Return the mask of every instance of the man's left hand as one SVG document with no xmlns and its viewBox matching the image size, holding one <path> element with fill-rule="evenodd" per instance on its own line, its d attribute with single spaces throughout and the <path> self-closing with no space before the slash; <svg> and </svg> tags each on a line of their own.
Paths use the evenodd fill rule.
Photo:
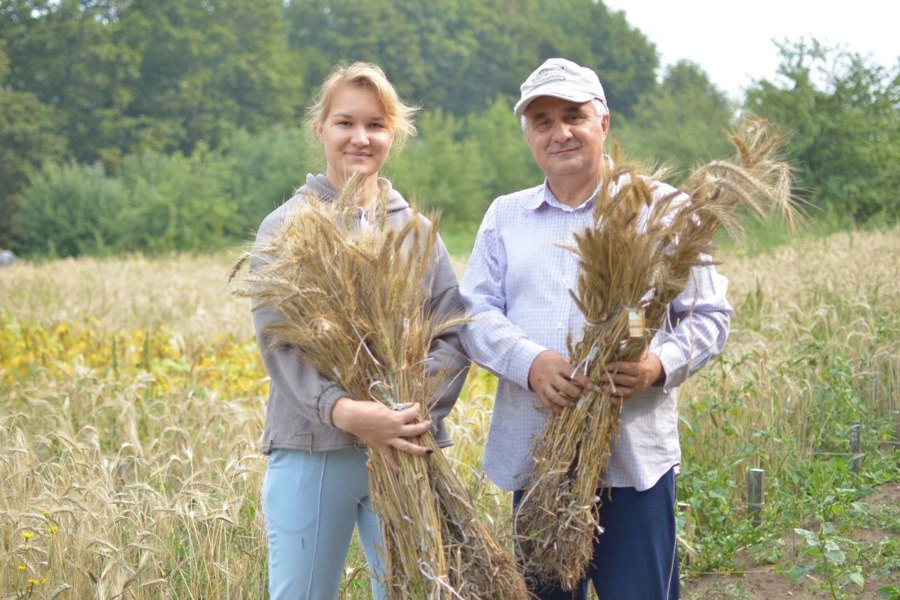
<svg viewBox="0 0 900 600">
<path fill-rule="evenodd" d="M 646 352 L 638 362 L 612 362 L 607 365 L 607 373 L 600 377 L 600 382 L 604 389 L 610 393 L 611 402 L 617 405 L 639 393 L 659 380 L 664 376 L 664 370 L 658 356 L 650 352 Z"/>
</svg>

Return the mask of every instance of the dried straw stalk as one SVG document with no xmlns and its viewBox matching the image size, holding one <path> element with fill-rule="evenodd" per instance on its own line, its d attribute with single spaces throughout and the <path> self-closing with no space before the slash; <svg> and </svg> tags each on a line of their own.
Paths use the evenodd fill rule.
<svg viewBox="0 0 900 600">
<path fill-rule="evenodd" d="M 637 361 L 645 353 L 656 331 L 664 326 L 669 303 L 686 288 L 693 268 L 711 264 L 712 238 L 722 225 L 735 232 L 739 229 L 735 212 L 743 206 L 764 217 L 777 208 L 791 225 L 795 216 L 789 167 L 777 157 L 784 138 L 769 123 L 751 116 L 743 119 L 730 137 L 738 152 L 734 161 L 715 161 L 696 169 L 683 188 L 690 198 L 676 192 L 654 201 L 654 183 L 665 174 L 660 171 L 643 178 L 634 166 L 619 166 L 605 175 L 596 200 L 594 225 L 576 237 L 572 250 L 581 260 L 577 294 L 570 291 L 586 322 L 581 340 L 568 340 L 570 360 L 592 381 L 597 383 L 611 361 Z M 597 492 L 610 457 L 610 446 L 618 430 L 620 411 L 600 385 L 588 389 L 574 408 L 552 415 L 543 435 L 536 441 L 534 475 L 526 489 L 515 522 L 517 548 L 533 572 L 570 590 L 580 580 L 592 555 L 594 534 L 603 532 L 595 516 L 601 502 Z M 643 314 L 645 329 L 629 335 L 629 308 Z"/>
<path fill-rule="evenodd" d="M 366 226 L 358 226 L 357 185 L 352 180 L 337 200 L 331 203 L 310 196 L 265 248 L 259 250 L 262 266 L 247 276 L 248 289 L 238 292 L 255 298 L 255 308 L 275 309 L 283 319 L 268 330 L 274 344 L 294 347 L 301 359 L 334 379 L 358 401 L 378 401 L 396 409 L 410 402 L 432 398 L 446 373 L 426 374 L 425 364 L 432 341 L 441 332 L 461 324 L 461 319 L 436 322 L 426 310 L 437 241 L 437 226 L 415 217 L 396 231 L 386 225 L 385 201 L 378 202 Z M 435 450 L 428 458 L 397 452 L 398 469 L 392 469 L 381 452 L 369 452 L 370 491 L 382 524 L 388 597 L 395 599 L 519 599 L 528 595 L 510 553 L 477 518 L 477 509 L 430 432 L 411 441 Z M 421 418 L 426 418 L 428 407 L 424 406 Z"/>
</svg>

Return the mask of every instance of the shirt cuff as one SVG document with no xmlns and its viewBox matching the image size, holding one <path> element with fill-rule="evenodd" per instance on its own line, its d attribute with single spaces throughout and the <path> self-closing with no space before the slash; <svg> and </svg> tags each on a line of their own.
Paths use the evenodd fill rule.
<svg viewBox="0 0 900 600">
<path fill-rule="evenodd" d="M 681 348 L 677 343 L 671 342 L 665 342 L 655 347 L 651 347 L 650 351 L 657 355 L 665 373 L 665 377 L 661 385 L 667 390 L 680 386 L 688 378 L 688 366 L 689 362 L 685 360 L 684 354 Z"/>
<path fill-rule="evenodd" d="M 528 339 L 521 339 L 514 351 L 510 360 L 508 378 L 521 387 L 526 390 L 530 389 L 528 381 L 531 368 L 538 355 L 546 350 L 546 348 Z"/>
</svg>

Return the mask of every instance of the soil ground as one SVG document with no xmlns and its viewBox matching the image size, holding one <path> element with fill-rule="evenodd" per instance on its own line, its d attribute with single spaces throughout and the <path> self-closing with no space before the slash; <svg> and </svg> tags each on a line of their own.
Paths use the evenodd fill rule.
<svg viewBox="0 0 900 600">
<path fill-rule="evenodd" d="M 745 556 L 740 557 L 744 564 L 742 573 L 717 573 L 705 574 L 684 584 L 681 595 L 683 600 L 832 600 L 836 597 L 830 593 L 824 580 L 817 573 L 798 583 L 784 573 L 790 565 L 804 563 L 803 550 L 806 541 L 792 533 L 783 539 L 784 549 L 778 565 L 766 564 L 756 564 Z M 877 591 L 885 586 L 900 587 L 900 571 L 895 570 L 884 573 L 865 573 L 865 586 L 861 589 L 853 584 L 843 589 L 844 596 L 861 600 L 885 600 Z M 895 512 L 900 503 L 900 483 L 892 483 L 880 487 L 876 493 L 861 500 L 870 510 Z M 866 548 L 876 548 L 884 539 L 895 539 L 899 537 L 896 532 L 862 528 L 853 532 L 852 539 Z M 888 600 L 900 600 L 898 596 Z"/>
</svg>

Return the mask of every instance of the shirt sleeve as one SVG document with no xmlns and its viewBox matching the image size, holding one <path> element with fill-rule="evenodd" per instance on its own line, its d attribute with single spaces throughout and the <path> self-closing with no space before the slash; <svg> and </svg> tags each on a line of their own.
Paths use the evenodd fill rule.
<svg viewBox="0 0 900 600">
<path fill-rule="evenodd" d="M 507 268 L 506 254 L 498 234 L 495 202 L 487 212 L 478 233 L 460 288 L 468 322 L 463 329 L 463 345 L 472 360 L 497 375 L 515 383 L 524 389 L 529 389 L 528 375 L 535 358 L 547 348 L 529 339 L 523 330 L 511 322 L 507 316 L 505 277 Z"/>
<path fill-rule="evenodd" d="M 649 349 L 659 357 L 665 372 L 664 388 L 669 389 L 679 386 L 722 350 L 729 332 L 730 321 L 733 311 L 726 298 L 727 279 L 712 266 L 694 267 L 685 290 L 670 304 L 668 321 L 652 339 Z"/>
</svg>

